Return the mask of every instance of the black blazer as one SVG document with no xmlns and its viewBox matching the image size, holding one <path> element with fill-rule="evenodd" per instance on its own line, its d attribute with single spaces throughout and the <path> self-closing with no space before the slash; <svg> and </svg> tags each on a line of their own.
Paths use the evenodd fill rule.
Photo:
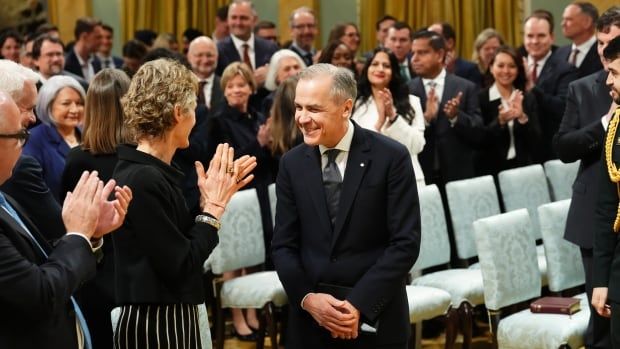
<svg viewBox="0 0 620 349">
<path fill-rule="evenodd" d="M 59 239 L 53 250 L 18 203 L 7 195 L 7 200 L 13 206 L 28 229 L 49 256 L 45 258 L 28 234 L 4 209 L 0 209 L 0 285 L 0 305 L 2 312 L 0 319 L 0 348 L 77 348 L 76 317 L 70 297 L 80 285 L 94 275 L 96 259 L 89 244 L 82 236 L 66 235 Z"/>
<path fill-rule="evenodd" d="M 13 197 L 23 208 L 26 215 L 40 226 L 46 228 L 42 233 L 47 242 L 58 239 L 65 235 L 66 231 L 61 215 L 61 207 L 47 185 L 43 177 L 43 171 L 40 165 L 36 159 L 30 156 L 22 154 L 19 159 L 14 168 L 11 178 L 4 183 L 0 188 L 1 191 Z"/>
<path fill-rule="evenodd" d="M 597 51 L 597 43 L 595 42 L 591 47 L 587 53 L 582 63 L 579 68 L 577 68 L 579 78 L 584 77 L 593 73 L 597 72 L 603 68 L 600 58 Z M 571 44 L 558 48 L 554 54 L 558 55 L 558 57 L 568 63 L 568 60 L 572 51 L 572 46 Z"/>
<path fill-rule="evenodd" d="M 116 286 L 117 304 L 122 305 L 143 303 L 160 304 L 176 304 L 180 303 L 199 304 L 204 302 L 204 291 L 202 278 L 203 264 L 219 241 L 216 228 L 204 223 L 195 223 L 185 204 L 181 187 L 183 178 L 183 174 L 173 167 L 150 155 L 137 150 L 130 146 L 122 145 L 117 148 L 118 160 L 113 176 L 121 186 L 126 185 L 132 189 L 133 195 L 123 226 L 113 234 L 115 254 Z"/>
<path fill-rule="evenodd" d="M 593 235 L 591 230 L 595 223 L 595 209 L 598 193 L 601 152 L 603 147 L 605 131 L 600 118 L 608 112 L 612 101 L 606 83 L 607 72 L 602 70 L 596 73 L 575 81 L 569 85 L 567 101 L 563 119 L 558 131 L 554 139 L 554 146 L 561 160 L 565 162 L 570 162 L 581 160 L 579 171 L 573 185 L 573 194 L 566 225 L 565 238 L 583 248 L 593 248 Z"/>
<path fill-rule="evenodd" d="M 497 175 L 501 170 L 528 165 L 539 161 L 540 144 L 542 140 L 542 133 L 540 127 L 536 101 L 530 93 L 525 93 L 522 105 L 524 113 L 528 115 L 528 123 L 522 124 L 515 120 L 513 124 L 513 130 L 515 153 L 515 158 L 507 161 L 506 157 L 510 146 L 510 132 L 507 125 L 501 126 L 498 121 L 499 109 L 502 99 L 489 100 L 489 87 L 479 93 L 480 108 L 484 124 L 484 136 L 480 149 L 477 153 L 476 170 L 476 176 L 489 175 Z"/>
<path fill-rule="evenodd" d="M 296 53 L 302 60 L 306 65 L 308 67 L 312 65 L 313 65 L 313 53 L 309 51 L 310 55 L 308 56 L 304 56 L 302 52 L 299 49 L 299 48 L 291 43 L 291 45 L 287 48 Z"/>
<path fill-rule="evenodd" d="M 230 63 L 242 60 L 237 50 L 231 37 L 229 36 L 217 43 L 218 53 L 218 61 L 216 71 L 217 76 L 221 76 L 224 70 Z M 265 40 L 255 35 L 254 34 L 255 66 L 257 68 L 269 63 L 271 57 L 278 49 L 277 45 L 270 41 Z"/>
<path fill-rule="evenodd" d="M 483 85 L 483 77 L 479 70 L 477 65 L 472 62 L 463 59 L 457 56 L 454 67 L 454 74 L 472 82 L 477 86 L 480 87 Z"/>
<path fill-rule="evenodd" d="M 356 125 L 344 175 L 338 215 L 332 229 L 327 208 L 322 179 L 321 156 L 317 146 L 299 145 L 283 155 L 276 184 L 277 202 L 275 231 L 272 247 L 272 254 L 276 269 L 289 298 L 290 310 L 287 348 L 334 348 L 327 331 L 319 326 L 307 312 L 301 309 L 300 302 L 306 294 L 317 291 L 318 283 L 333 284 L 352 288 L 346 299 L 360 311 L 362 323 L 377 324 L 376 345 L 399 344 L 405 348 L 410 332 L 408 304 L 405 288 L 408 272 L 418 256 L 420 244 L 420 217 L 415 178 L 409 154 L 404 145 Z"/>
<path fill-rule="evenodd" d="M 65 63 L 64 70 L 76 75 L 84 79 L 85 78 L 83 74 L 81 66 L 74 50 L 72 48 L 65 56 Z M 99 60 L 96 56 L 92 56 L 94 57 L 92 61 L 93 68 L 95 74 L 101 70 L 101 64 Z"/>
<path fill-rule="evenodd" d="M 482 120 L 480 113 L 477 88 L 472 82 L 451 74 L 446 74 L 445 84 L 437 118 L 427 126 L 424 133 L 426 144 L 423 150 L 418 157 L 427 181 L 437 180 L 433 174 L 436 160 L 439 165 L 439 181 L 445 183 L 449 181 L 475 177 L 474 163 L 475 149 L 480 143 L 483 137 Z M 456 123 L 452 126 L 442 109 L 448 100 L 457 96 L 458 92 L 462 92 L 461 102 Z M 410 93 L 420 97 L 422 107 L 425 111 L 427 98 L 421 77 L 417 77 L 408 83 Z"/>
<path fill-rule="evenodd" d="M 113 333 L 110 312 L 115 306 L 114 285 L 115 280 L 114 271 L 114 255 L 113 242 L 110 234 L 103 237 L 104 243 L 101 249 L 103 253 L 97 264 L 97 272 L 94 278 L 81 287 L 76 296 L 89 327 L 91 338 L 94 348 L 113 348 Z M 79 146 L 71 149 L 68 153 L 61 182 L 62 192 L 73 190 L 83 172 L 97 170 L 99 178 L 105 183 L 111 178 L 118 159 L 116 153 L 95 155 Z"/>
<path fill-rule="evenodd" d="M 535 96 L 539 108 L 539 112 L 541 127 L 543 133 L 542 158 L 544 161 L 558 157 L 552 147 L 552 140 L 559 127 L 564 112 L 569 83 L 577 79 L 578 74 L 576 69 L 554 53 L 548 58 L 537 79 L 536 85 L 531 89 L 531 93 Z"/>
<path fill-rule="evenodd" d="M 616 303 L 620 302 L 620 250 L 618 247 L 618 234 L 613 231 L 613 225 L 618 211 L 619 197 L 617 184 L 611 181 L 607 169 L 605 161 L 601 161 L 599 167 L 599 188 L 595 212 L 594 229 L 593 252 L 592 280 L 593 287 L 608 287 L 608 299 Z M 620 166 L 620 145 L 614 141 L 612 160 L 616 166 Z M 618 137 L 619 133 L 617 131 L 614 138 Z M 603 158 L 606 153 L 603 151 Z"/>
</svg>

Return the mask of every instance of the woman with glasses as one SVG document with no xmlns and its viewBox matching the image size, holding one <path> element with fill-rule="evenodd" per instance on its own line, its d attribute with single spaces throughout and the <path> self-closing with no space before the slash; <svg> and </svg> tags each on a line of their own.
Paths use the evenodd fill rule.
<svg viewBox="0 0 620 349">
<path fill-rule="evenodd" d="M 81 132 L 79 128 L 83 121 L 85 91 L 76 79 L 68 76 L 57 75 L 47 80 L 41 87 L 36 107 L 37 115 L 42 123 L 31 129 L 31 138 L 24 148 L 24 154 L 33 156 L 41 165 L 45 181 L 58 202 L 63 202 L 65 194 L 61 192 L 61 178 L 64 170 L 66 157 L 70 149 L 78 145 L 81 139 Z"/>
</svg>

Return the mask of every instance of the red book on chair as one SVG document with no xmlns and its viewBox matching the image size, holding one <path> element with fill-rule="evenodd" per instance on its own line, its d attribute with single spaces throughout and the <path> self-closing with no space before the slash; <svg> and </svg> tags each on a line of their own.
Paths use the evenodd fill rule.
<svg viewBox="0 0 620 349">
<path fill-rule="evenodd" d="M 530 304 L 530 309 L 532 313 L 548 313 L 559 314 L 572 315 L 580 310 L 580 299 L 576 298 L 568 297 L 544 297 L 535 301 Z"/>
</svg>

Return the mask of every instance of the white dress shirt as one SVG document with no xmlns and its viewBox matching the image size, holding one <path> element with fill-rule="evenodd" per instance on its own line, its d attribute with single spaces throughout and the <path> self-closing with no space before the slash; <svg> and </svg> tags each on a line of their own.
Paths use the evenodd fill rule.
<svg viewBox="0 0 620 349">
<path fill-rule="evenodd" d="M 209 108 L 211 108 L 211 102 L 212 92 L 214 84 L 214 74 L 211 74 L 209 78 L 200 81 L 204 81 L 206 82 L 203 88 L 203 91 L 200 91 L 204 94 L 205 100 L 205 105 Z"/>
<path fill-rule="evenodd" d="M 516 151 L 514 139 L 514 120 L 511 120 L 506 124 L 508 129 L 510 137 L 510 143 L 508 151 L 506 155 L 506 159 L 509 160 L 516 158 Z M 501 98 L 501 105 L 505 108 L 509 108 L 509 101 L 503 98 L 502 97 L 495 83 L 489 88 L 489 101 L 494 101 Z"/>
<path fill-rule="evenodd" d="M 431 81 L 435 83 L 435 94 L 437 97 L 438 103 L 440 103 L 442 99 L 445 85 L 446 69 L 445 71 L 445 67 L 435 78 L 431 79 L 427 79 L 423 78 L 422 80 L 425 92 L 428 97 L 431 88 L 430 83 Z"/>
<path fill-rule="evenodd" d="M 257 69 L 256 65 L 255 54 L 255 45 L 254 34 L 252 33 L 248 41 L 244 41 L 231 34 L 230 36 L 233 42 L 235 47 L 239 53 L 240 61 L 243 62 L 244 52 L 243 44 L 248 44 L 248 53 L 253 70 Z"/>
<path fill-rule="evenodd" d="M 596 42 L 596 37 L 594 34 L 592 37 L 580 45 L 578 45 L 578 46 L 573 43 L 571 46 L 571 53 L 576 49 L 580 50 L 576 58 L 576 67 L 579 68 L 583 62 L 587 54 L 591 48 Z"/>
<path fill-rule="evenodd" d="M 345 134 L 340 141 L 336 146 L 332 148 L 328 148 L 323 145 L 319 145 L 319 150 L 321 154 L 321 169 L 325 168 L 328 162 L 327 156 L 325 152 L 330 149 L 336 149 L 340 150 L 335 160 L 336 165 L 337 165 L 340 172 L 342 178 L 344 179 L 344 175 L 346 168 L 348 157 L 350 150 L 351 145 L 354 132 L 354 126 L 350 120 L 348 123 L 348 128 Z"/>
<path fill-rule="evenodd" d="M 93 60 L 93 55 L 89 56 L 88 60 L 84 61 L 74 48 L 74 52 L 76 56 L 81 67 L 82 72 L 83 76 L 86 81 L 91 82 L 95 74 L 94 69 L 92 64 Z"/>
<path fill-rule="evenodd" d="M 527 59 L 528 71 L 530 71 L 535 63 L 537 64 L 536 69 L 536 74 L 537 80 L 540 76 L 540 74 L 546 62 L 550 56 L 551 56 L 552 52 L 550 49 L 549 51 L 545 57 L 538 61 L 535 61 L 534 58 L 529 55 L 528 55 Z"/>
</svg>

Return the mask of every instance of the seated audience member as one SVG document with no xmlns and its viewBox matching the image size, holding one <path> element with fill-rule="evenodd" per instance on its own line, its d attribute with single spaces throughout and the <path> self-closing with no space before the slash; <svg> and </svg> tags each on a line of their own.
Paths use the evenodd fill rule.
<svg viewBox="0 0 620 349">
<path fill-rule="evenodd" d="M 204 302 L 203 264 L 218 242 L 219 221 L 232 195 L 252 179 L 249 173 L 256 164 L 255 159 L 245 156 L 235 162 L 233 149 L 226 145 L 219 145 L 207 171 L 197 162 L 196 167 L 201 195 L 201 214 L 194 218 L 187 209 L 179 183 L 183 175 L 171 165 L 172 156 L 178 148 L 188 147 L 188 137 L 195 120 L 197 80 L 194 74 L 179 63 L 164 58 L 143 64 L 133 78 L 128 91 L 121 100 L 126 119 L 125 124 L 136 138 L 137 146 L 122 145 L 117 148 L 118 161 L 112 176 L 121 184 L 131 186 L 134 193 L 134 202 L 129 208 L 126 221 L 113 238 L 115 252 L 116 298 L 122 311 L 115 332 L 115 347 L 119 349 L 149 346 L 155 348 L 163 341 L 176 348 L 189 348 L 188 343 L 199 343 L 198 307 Z M 186 335 L 178 336 L 179 331 Z"/>
<path fill-rule="evenodd" d="M 162 48 L 168 49 L 174 52 L 179 52 L 179 46 L 178 42 L 176 38 L 173 34 L 169 33 L 161 33 L 156 37 L 154 41 L 151 49 Z"/>
<path fill-rule="evenodd" d="M 18 63 L 20 62 L 20 50 L 23 43 L 23 40 L 20 34 L 16 31 L 12 29 L 6 29 L 0 33 L 0 59 L 8 59 Z"/>
<path fill-rule="evenodd" d="M 132 77 L 137 71 L 142 64 L 144 57 L 148 52 L 148 48 L 141 42 L 137 40 L 128 40 L 123 46 L 122 52 L 123 58 L 123 64 L 122 68 L 129 77 Z"/>
<path fill-rule="evenodd" d="M 504 44 L 504 40 L 499 32 L 492 28 L 486 28 L 478 34 L 474 42 L 474 49 L 472 55 L 472 60 L 478 67 L 479 71 L 482 75 L 484 81 L 484 78 L 490 65 L 491 61 L 495 55 L 497 49 Z M 483 86 L 487 83 L 483 81 Z"/>
<path fill-rule="evenodd" d="M 387 48 L 376 48 L 364 66 L 358 84 L 358 92 L 351 119 L 362 127 L 381 133 L 405 145 L 410 153 L 418 187 L 424 186 L 424 174 L 416 156 L 423 150 L 425 144 L 424 133 L 424 118 L 419 97 L 410 94 L 405 80 L 401 77 L 398 62 L 395 55 Z"/>
<path fill-rule="evenodd" d="M 66 231 L 53 247 L 44 238 L 38 226 L 16 201 L 10 196 L 0 192 L 0 245 L 2 249 L 2 264 L 0 268 L 0 305 L 4 311 L 0 324 L 0 348 L 60 348 L 75 349 L 92 347 L 87 325 L 81 312 L 72 295 L 81 285 L 95 274 L 96 257 L 94 252 L 101 247 L 101 238 L 121 225 L 128 205 L 131 200 L 131 191 L 127 188 L 116 187 L 113 180 L 104 186 L 95 173 L 85 172 L 72 192 L 63 203 L 62 216 Z M 13 169 L 28 138 L 19 109 L 13 100 L 5 92 L 0 93 L 0 184 L 4 183 L 11 175 Z M 114 189 L 116 199 L 110 203 L 105 201 Z"/>
<path fill-rule="evenodd" d="M 254 34 L 259 37 L 272 42 L 280 47 L 278 40 L 278 35 L 277 31 L 276 24 L 270 21 L 259 21 L 254 28 Z"/>
<path fill-rule="evenodd" d="M 131 138 L 127 130 L 123 125 L 123 112 L 120 103 L 120 99 L 127 91 L 130 81 L 126 74 L 121 70 L 106 68 L 96 74 L 86 95 L 84 115 L 84 126 L 81 145 L 75 147 L 68 153 L 62 179 L 62 192 L 71 191 L 84 171 L 96 171 L 104 182 L 111 179 L 117 160 L 116 148 L 118 144 L 130 142 Z M 113 244 L 110 237 L 106 236 L 102 247 L 103 257 L 97 264 L 97 273 L 94 279 L 84 284 L 76 296 L 81 306 L 90 330 L 91 337 L 94 348 L 113 348 L 113 336 L 110 312 L 115 307 L 114 286 L 114 277 Z"/>
<path fill-rule="evenodd" d="M 252 108 L 249 103 L 250 96 L 257 87 L 252 72 L 248 66 L 240 62 L 233 62 L 225 69 L 221 79 L 221 85 L 226 101 L 209 121 L 207 138 L 209 154 L 213 153 L 218 143 L 226 143 L 235 149 L 236 156 L 249 155 L 256 157 L 258 165 L 254 173 L 256 178 L 248 188 L 256 188 L 260 206 L 262 223 L 264 232 L 265 246 L 270 246 L 273 228 L 268 193 L 268 185 L 274 182 L 274 163 L 269 147 L 271 136 L 270 126 L 263 115 Z M 254 309 L 248 309 L 245 318 L 242 309 L 231 309 L 235 333 L 239 339 L 253 341 L 256 337 L 256 333 L 251 329 L 258 329 L 258 320 Z M 238 271 L 225 273 L 224 278 L 229 279 L 242 274 Z M 267 258 L 269 248 L 266 248 Z"/>
<path fill-rule="evenodd" d="M 346 68 L 350 70 L 357 76 L 355 68 L 355 63 L 353 53 L 347 45 L 338 40 L 330 41 L 323 49 L 318 59 L 317 63 L 328 63 L 336 66 Z"/>
<path fill-rule="evenodd" d="M 476 175 L 497 175 L 499 171 L 528 165 L 539 161 L 542 132 L 539 124 L 538 110 L 535 97 L 530 93 L 524 92 L 526 80 L 525 71 L 522 59 L 513 48 L 506 46 L 500 46 L 490 64 L 489 72 L 492 85 L 480 92 L 479 97 L 481 113 L 484 124 L 485 133 L 476 163 Z"/>
<path fill-rule="evenodd" d="M 295 75 L 288 78 L 281 83 L 276 90 L 273 104 L 270 111 L 271 125 L 271 136 L 272 140 L 270 146 L 272 156 L 277 160 L 276 164 L 277 166 L 282 155 L 295 146 L 303 142 L 303 137 L 295 121 L 295 114 L 296 110 L 294 102 L 295 91 L 299 76 Z"/>
<path fill-rule="evenodd" d="M 43 84 L 40 90 L 36 108 L 37 114 L 42 123 L 31 129 L 30 141 L 24 146 L 24 153 L 33 157 L 40 163 L 45 181 L 58 202 L 62 202 L 66 193 L 61 193 L 61 180 L 65 165 L 66 157 L 70 149 L 78 145 L 81 139 L 81 132 L 79 128 L 82 124 L 83 119 L 85 92 L 79 83 L 73 78 L 66 76 L 54 76 Z"/>
<path fill-rule="evenodd" d="M 433 23 L 427 30 L 435 32 L 443 36 L 443 37 L 446 42 L 446 55 L 445 64 L 447 72 L 451 73 L 468 80 L 472 82 L 478 86 L 482 86 L 482 75 L 473 63 L 463 59 L 457 55 L 456 40 L 456 33 L 453 27 L 448 22 L 444 22 L 440 23 Z"/>
<path fill-rule="evenodd" d="M 307 67 L 303 61 L 293 50 L 283 49 L 276 52 L 272 57 L 270 61 L 265 83 L 265 87 L 270 93 L 263 101 L 261 110 L 265 115 L 269 115 L 274 98 L 276 90 L 280 83 L 287 79 L 288 77 L 296 75 L 298 72 Z"/>
</svg>

